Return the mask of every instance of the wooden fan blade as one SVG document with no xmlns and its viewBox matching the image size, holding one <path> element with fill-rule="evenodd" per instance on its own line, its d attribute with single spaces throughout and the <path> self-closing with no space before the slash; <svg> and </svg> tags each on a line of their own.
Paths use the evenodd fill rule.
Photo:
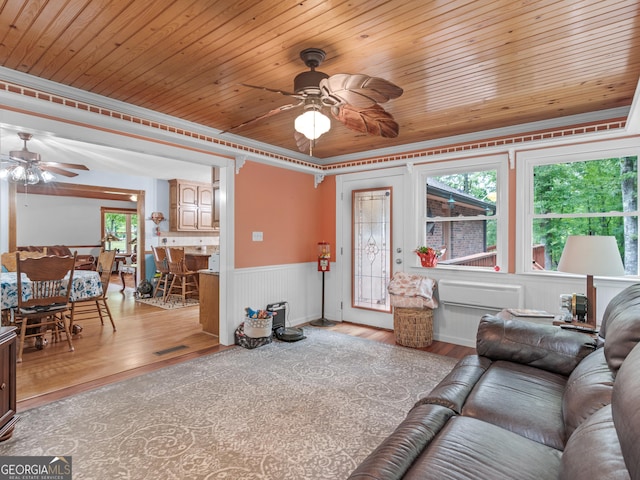
<svg viewBox="0 0 640 480">
<path fill-rule="evenodd" d="M 366 108 L 357 108 L 351 105 L 346 104 L 332 108 L 332 113 L 335 118 L 341 122 L 348 128 L 355 131 L 372 135 L 380 136 L 386 138 L 394 138 L 398 136 L 399 132 L 399 126 L 392 116 L 381 107 L 375 104 Z"/>
<path fill-rule="evenodd" d="M 40 165 L 40 168 L 43 170 L 68 177 L 74 177 L 78 175 L 77 173 L 66 170 L 59 168 L 47 165 Z"/>
<path fill-rule="evenodd" d="M 296 104 L 289 104 L 279 107 L 268 112 L 267 113 L 242 123 L 229 128 L 219 133 L 223 134 L 231 131 L 254 123 L 261 120 L 272 116 L 284 111 L 303 105 L 303 101 Z"/>
<path fill-rule="evenodd" d="M 241 83 L 240 85 L 251 88 L 263 90 L 276 93 L 287 96 L 292 96 L 297 97 L 298 95 L 292 92 L 287 92 L 282 90 L 274 89 L 266 87 L 253 85 L 249 84 Z"/>
<path fill-rule="evenodd" d="M 402 95 L 403 89 L 384 79 L 377 77 L 372 77 L 362 74 L 337 74 L 325 79 L 321 80 L 320 85 L 322 93 L 332 99 L 339 104 L 346 103 L 358 108 L 365 108 L 378 103 L 384 103 L 391 99 L 397 98 Z"/>
<path fill-rule="evenodd" d="M 88 171 L 90 169 L 84 165 L 80 164 L 76 164 L 60 162 L 42 161 L 38 164 L 44 167 L 54 167 L 72 169 Z"/>
</svg>

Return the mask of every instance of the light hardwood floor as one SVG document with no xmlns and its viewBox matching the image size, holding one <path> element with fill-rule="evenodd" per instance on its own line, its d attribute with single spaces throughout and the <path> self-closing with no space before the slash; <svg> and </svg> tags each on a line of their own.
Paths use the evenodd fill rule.
<svg viewBox="0 0 640 480">
<path fill-rule="evenodd" d="M 236 347 L 219 345 L 218 338 L 202 332 L 199 322 L 199 310 L 197 306 L 168 310 L 161 309 L 136 302 L 132 288 L 127 288 L 123 295 L 120 291 L 121 285 L 115 276 L 109 288 L 108 300 L 118 331 L 113 332 L 110 324 L 101 325 L 98 319 L 79 322 L 83 327 L 83 331 L 73 337 L 75 351 L 69 353 L 66 342 L 50 343 L 43 349 L 25 348 L 22 362 L 17 367 L 17 388 L 18 412 L 74 394 L 200 356 Z M 394 332 L 343 322 L 327 328 L 348 334 L 390 344 L 395 344 Z M 431 346 L 421 349 L 434 353 L 459 358 L 475 350 L 468 348 L 435 341 Z"/>
</svg>

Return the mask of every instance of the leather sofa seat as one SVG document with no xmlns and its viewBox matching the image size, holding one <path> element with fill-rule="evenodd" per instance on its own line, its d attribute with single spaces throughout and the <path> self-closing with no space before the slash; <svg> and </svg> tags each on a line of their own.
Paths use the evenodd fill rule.
<svg viewBox="0 0 640 480">
<path fill-rule="evenodd" d="M 524 365 L 503 361 L 498 361 L 493 363 L 476 385 L 467 399 L 461 413 L 465 416 L 483 420 L 548 446 L 563 450 L 565 437 L 562 411 L 562 402 L 567 380 L 565 376 Z"/>
</svg>

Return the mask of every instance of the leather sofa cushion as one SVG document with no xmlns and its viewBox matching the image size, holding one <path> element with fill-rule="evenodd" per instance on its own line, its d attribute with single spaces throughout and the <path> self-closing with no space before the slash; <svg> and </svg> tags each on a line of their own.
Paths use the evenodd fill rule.
<svg viewBox="0 0 640 480">
<path fill-rule="evenodd" d="M 492 315 L 486 315 L 481 318 L 477 333 L 476 349 L 478 354 L 494 360 L 507 360 L 562 374 L 568 376 L 579 362 L 596 349 L 596 341 L 590 337 L 581 333 L 561 329 L 551 325 L 542 325 L 515 319 L 506 320 Z"/>
<path fill-rule="evenodd" d="M 612 417 L 611 404 L 602 408 L 596 412 L 577 428 L 568 441 L 562 457 L 560 480 L 587 479 L 629 480 L 630 476 L 625 465 Z"/>
<path fill-rule="evenodd" d="M 405 480 L 534 480 L 557 478 L 560 468 L 561 456 L 559 451 L 515 434 L 509 431 L 473 418 L 456 416 L 451 418 L 440 432 L 413 464 L 403 478 Z M 381 478 L 376 476 L 363 478 Z"/>
<path fill-rule="evenodd" d="M 608 366 L 604 354 L 604 350 L 600 348 L 588 356 L 577 366 L 569 377 L 563 399 L 562 409 L 564 419 L 566 436 L 570 437 L 575 429 L 585 420 L 602 407 L 610 404 L 613 389 L 614 377 L 613 373 Z"/>
<path fill-rule="evenodd" d="M 612 398 L 612 414 L 625 463 L 632 479 L 640 479 L 640 411 L 638 407 L 640 395 L 640 346 L 636 346 L 629 355 L 618 372 L 614 386 Z M 606 341 L 610 341 L 608 336 Z"/>
<path fill-rule="evenodd" d="M 378 479 L 382 480 L 401 479 L 412 463 L 428 445 L 446 423 L 455 414 L 452 410 L 436 405 L 420 405 L 412 409 L 401 423 L 357 468 L 348 479 L 364 479 L 369 480 Z"/>
<path fill-rule="evenodd" d="M 479 380 L 469 396 L 462 410 L 463 415 L 479 419 L 506 429 L 535 441 L 560 450 L 564 449 L 565 437 L 562 410 L 562 400 L 567 380 L 565 376 L 525 365 L 496 360 Z"/>
</svg>

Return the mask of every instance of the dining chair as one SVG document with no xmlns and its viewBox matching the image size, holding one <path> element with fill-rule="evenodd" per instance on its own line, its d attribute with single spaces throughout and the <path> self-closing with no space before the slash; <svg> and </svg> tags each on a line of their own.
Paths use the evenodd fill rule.
<svg viewBox="0 0 640 480">
<path fill-rule="evenodd" d="M 107 317 L 110 321 L 115 333 L 116 327 L 111 312 L 107 303 L 107 296 L 113 265 L 115 260 L 116 250 L 104 250 L 99 253 L 97 264 L 97 270 L 100 276 L 102 288 L 102 294 L 94 297 L 71 302 L 69 329 L 73 332 L 74 323 L 79 320 L 85 320 L 99 318 L 102 326 L 104 323 L 104 318 Z"/>
<path fill-rule="evenodd" d="M 181 296 L 183 304 L 186 304 L 187 296 L 193 294 L 198 294 L 199 290 L 198 283 L 198 274 L 196 271 L 188 270 L 186 266 L 184 248 L 180 247 L 168 247 L 166 248 L 169 271 L 172 277 L 169 289 L 165 298 L 165 303 L 170 295 L 174 294 L 175 288 L 178 288 L 178 295 Z"/>
<path fill-rule="evenodd" d="M 161 292 L 163 301 L 166 297 L 168 292 L 171 278 L 171 274 L 169 270 L 167 255 L 165 247 L 159 247 L 151 246 L 153 253 L 156 272 L 160 275 L 157 280 L 153 293 L 153 298 L 156 298 L 159 292 Z"/>
<path fill-rule="evenodd" d="M 60 334 L 60 329 L 64 330 L 70 351 L 74 350 L 66 315 L 70 296 L 77 252 L 72 256 L 45 256 L 38 258 L 21 258 L 20 254 L 16 252 L 18 299 L 18 303 L 14 318 L 15 325 L 20 327 L 17 356 L 16 361 L 22 363 L 22 355 L 26 338 L 36 337 L 36 346 L 39 338 L 41 344 L 48 329 L 52 330 L 52 342 L 59 340 Z"/>
<path fill-rule="evenodd" d="M 134 290 L 138 289 L 137 288 L 137 252 L 134 251 L 134 253 L 124 259 L 124 261 L 119 267 L 119 273 L 122 285 L 121 293 L 122 292 L 124 293 L 126 288 L 125 275 L 130 274 L 133 276 Z"/>
</svg>

